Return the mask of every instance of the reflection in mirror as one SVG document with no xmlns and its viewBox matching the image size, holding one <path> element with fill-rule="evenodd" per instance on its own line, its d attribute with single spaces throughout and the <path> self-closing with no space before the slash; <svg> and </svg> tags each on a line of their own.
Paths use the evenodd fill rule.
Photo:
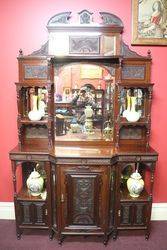
<svg viewBox="0 0 167 250">
<path fill-rule="evenodd" d="M 80 141 L 89 140 L 105 140 L 112 141 L 113 135 L 113 114 L 114 90 L 115 76 L 112 76 L 106 68 L 98 65 L 82 64 L 69 64 L 67 65 L 55 65 L 55 93 L 54 97 L 55 103 L 55 128 L 56 140 Z"/>
</svg>

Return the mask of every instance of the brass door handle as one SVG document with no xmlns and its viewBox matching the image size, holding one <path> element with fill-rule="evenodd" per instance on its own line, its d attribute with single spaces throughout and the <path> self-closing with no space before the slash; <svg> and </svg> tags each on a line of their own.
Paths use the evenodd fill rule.
<svg viewBox="0 0 167 250">
<path fill-rule="evenodd" d="M 61 194 L 61 203 L 65 202 L 64 201 L 64 194 Z"/>
</svg>

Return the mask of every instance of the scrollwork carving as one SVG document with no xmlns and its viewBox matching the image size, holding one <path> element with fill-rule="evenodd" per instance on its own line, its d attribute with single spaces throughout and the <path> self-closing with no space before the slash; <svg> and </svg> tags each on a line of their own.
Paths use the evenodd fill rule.
<svg viewBox="0 0 167 250">
<path fill-rule="evenodd" d="M 74 198 L 74 206 L 73 223 L 83 225 L 90 224 L 94 224 L 94 219 L 93 221 L 94 215 L 94 180 L 91 178 L 79 178 L 75 181 L 76 183 L 76 192 Z"/>
<path fill-rule="evenodd" d="M 99 14 L 100 14 L 103 21 L 103 24 L 108 25 L 108 24 L 122 26 L 123 28 L 123 24 L 122 20 L 115 15 L 107 12 L 99 12 Z"/>
<path fill-rule="evenodd" d="M 61 12 L 63 13 L 59 13 L 50 18 L 48 22 L 47 27 L 51 27 L 56 25 L 59 24 L 67 24 L 70 18 L 71 12 Z"/>
</svg>

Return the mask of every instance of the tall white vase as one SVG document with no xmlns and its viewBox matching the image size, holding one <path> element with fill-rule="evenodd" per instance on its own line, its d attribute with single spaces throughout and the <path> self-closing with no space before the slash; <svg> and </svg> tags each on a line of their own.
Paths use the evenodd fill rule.
<svg viewBox="0 0 167 250">
<path fill-rule="evenodd" d="M 127 92 L 127 109 L 123 111 L 123 117 L 125 117 L 126 119 L 126 117 L 130 111 L 131 102 L 131 98 Z"/>
<path fill-rule="evenodd" d="M 32 121 L 38 121 L 42 118 L 42 114 L 41 113 L 37 108 L 37 102 L 38 96 L 34 95 L 32 97 L 32 103 L 33 107 L 32 109 L 28 114 L 29 119 Z"/>
<path fill-rule="evenodd" d="M 130 96 L 131 102 L 131 108 L 130 112 L 127 113 L 126 118 L 129 122 L 137 122 L 140 118 L 141 114 L 138 112 L 137 112 L 135 108 L 136 104 L 136 98 L 138 97 L 133 96 L 131 98 Z"/>
</svg>

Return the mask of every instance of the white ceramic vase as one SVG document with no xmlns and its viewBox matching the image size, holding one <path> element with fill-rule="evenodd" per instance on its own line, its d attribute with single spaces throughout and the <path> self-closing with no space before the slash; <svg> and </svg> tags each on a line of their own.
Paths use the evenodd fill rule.
<svg viewBox="0 0 167 250">
<path fill-rule="evenodd" d="M 89 105 L 87 106 L 86 106 L 84 111 L 86 118 L 91 118 L 93 114 L 93 110 L 91 106 Z"/>
<path fill-rule="evenodd" d="M 128 113 L 130 112 L 131 100 L 131 98 L 127 92 L 127 109 L 123 111 L 123 117 L 125 117 L 126 118 Z"/>
<path fill-rule="evenodd" d="M 44 101 L 42 100 L 40 100 L 39 103 L 39 111 L 41 112 L 41 116 L 44 117 L 45 115 L 45 111 L 46 105 Z"/>
<path fill-rule="evenodd" d="M 33 173 L 32 171 L 28 178 L 26 184 L 27 182 L 27 186 L 32 196 L 39 196 L 41 193 L 43 189 L 44 181 L 42 177 L 40 176 L 39 172 L 38 172 L 34 169 Z"/>
<path fill-rule="evenodd" d="M 127 181 L 127 187 L 129 191 L 131 197 L 139 197 L 139 196 L 142 191 L 144 187 L 144 182 L 141 176 L 136 169 L 136 172 L 133 173 Z"/>
<path fill-rule="evenodd" d="M 32 121 L 39 121 L 42 117 L 42 113 L 41 111 L 37 109 L 37 100 L 38 96 L 34 95 L 32 97 L 32 105 L 33 105 L 32 109 L 28 114 L 29 119 Z"/>
<path fill-rule="evenodd" d="M 130 122 L 137 122 L 139 120 L 141 115 L 139 111 L 138 113 L 135 108 L 136 102 L 136 97 L 134 96 L 129 98 L 131 99 L 131 109 L 126 115 L 126 119 Z"/>
<path fill-rule="evenodd" d="M 85 124 L 85 132 L 88 133 L 92 133 L 93 131 L 93 123 L 92 119 L 93 111 L 92 107 L 89 105 L 87 107 L 86 105 L 84 112 L 86 117 Z"/>
</svg>

